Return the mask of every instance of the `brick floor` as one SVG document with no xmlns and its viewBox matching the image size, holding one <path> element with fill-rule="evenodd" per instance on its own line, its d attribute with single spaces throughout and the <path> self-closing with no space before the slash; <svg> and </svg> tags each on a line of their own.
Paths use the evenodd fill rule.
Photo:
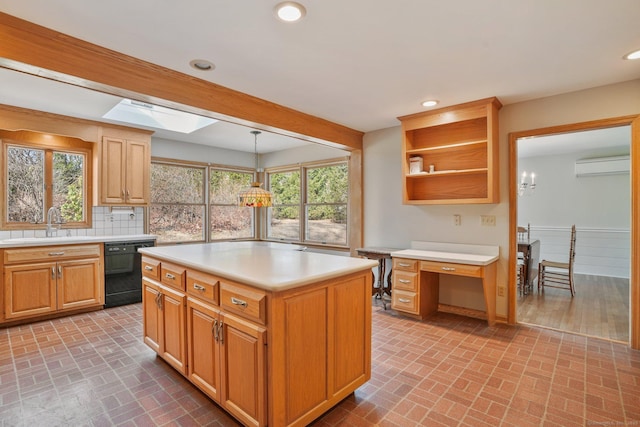
<svg viewBox="0 0 640 427">
<path fill-rule="evenodd" d="M 314 427 L 341 426 L 623 426 L 640 425 L 640 352 L 618 343 L 531 327 L 500 325 L 490 328 L 483 321 L 442 313 L 422 322 L 402 317 L 373 305 L 372 379 L 314 423 Z M 0 420 L 2 426 L 237 426 L 235 421 L 145 346 L 141 338 L 141 306 L 138 304 L 0 330 Z"/>
</svg>

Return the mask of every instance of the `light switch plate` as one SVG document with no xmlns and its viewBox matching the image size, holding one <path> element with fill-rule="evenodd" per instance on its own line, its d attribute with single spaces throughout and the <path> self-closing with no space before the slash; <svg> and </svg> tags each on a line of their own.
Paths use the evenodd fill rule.
<svg viewBox="0 0 640 427">
<path fill-rule="evenodd" d="M 495 226 L 496 224 L 496 217 L 493 215 L 482 215 L 480 216 L 481 220 L 481 225 L 484 226 Z"/>
</svg>

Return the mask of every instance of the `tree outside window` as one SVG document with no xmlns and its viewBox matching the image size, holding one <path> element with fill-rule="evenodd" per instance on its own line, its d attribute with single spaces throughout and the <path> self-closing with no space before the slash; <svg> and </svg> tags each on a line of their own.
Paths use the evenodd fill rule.
<svg viewBox="0 0 640 427">
<path fill-rule="evenodd" d="M 3 219 L 3 225 L 8 228 L 38 228 L 37 224 L 47 222 L 46 213 L 51 206 L 59 209 L 64 227 L 89 227 L 87 207 L 86 181 L 88 173 L 87 169 L 89 150 L 83 150 L 79 152 L 56 150 L 35 144 L 30 145 L 3 143 L 6 171 L 6 188 L 5 197 L 6 215 Z"/>
<path fill-rule="evenodd" d="M 249 187 L 254 177 L 253 173 L 211 168 L 209 173 L 210 227 L 210 240 L 233 239 L 245 239 L 254 237 L 254 209 L 238 206 L 238 194 L 244 188 Z"/>
<path fill-rule="evenodd" d="M 154 162 L 151 166 L 151 204 L 149 212 L 149 232 L 158 236 L 158 243 L 177 242 L 192 242 L 205 240 L 205 198 L 204 187 L 205 167 L 187 166 Z"/>
</svg>

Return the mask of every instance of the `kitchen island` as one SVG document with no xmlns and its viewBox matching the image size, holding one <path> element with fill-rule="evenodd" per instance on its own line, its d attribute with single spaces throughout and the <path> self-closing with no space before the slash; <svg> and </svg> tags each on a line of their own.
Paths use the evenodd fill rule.
<svg viewBox="0 0 640 427">
<path fill-rule="evenodd" d="M 139 249 L 143 256 L 143 287 L 144 341 L 166 361 L 243 424 L 254 426 L 306 426 L 370 379 L 371 370 L 371 268 L 377 265 L 376 261 L 308 252 L 295 245 L 260 242 L 226 242 L 222 243 L 169 246 Z"/>
</svg>

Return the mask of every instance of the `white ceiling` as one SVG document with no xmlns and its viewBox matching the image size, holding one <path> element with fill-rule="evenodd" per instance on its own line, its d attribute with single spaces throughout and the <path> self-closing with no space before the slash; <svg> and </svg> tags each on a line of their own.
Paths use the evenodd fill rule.
<svg viewBox="0 0 640 427">
<path fill-rule="evenodd" d="M 439 99 L 441 107 L 493 96 L 507 104 L 639 78 L 640 61 L 622 61 L 622 55 L 639 48 L 640 0 L 449 0 L 408 0 L 392 1 L 370 0 L 299 0 L 307 9 L 306 17 L 298 23 L 284 23 L 274 18 L 273 7 L 279 0 L 191 0 L 185 3 L 166 0 L 113 0 L 100 2 L 69 0 L 0 0 L 0 10 L 58 31 L 133 56 L 365 132 L 400 125 L 396 117 L 425 110 L 419 103 L 428 98 Z M 71 87 L 60 90 L 42 86 L 35 102 L 38 109 L 76 115 L 78 110 L 90 116 L 118 101 L 108 96 L 74 93 Z M 253 150 L 253 140 L 247 129 L 230 126 L 236 133 L 217 138 L 213 135 L 195 135 L 195 139 L 232 147 Z M 6 93 L 15 76 L 1 72 L 0 102 L 5 103 L 15 97 L 25 99 L 27 90 Z M 198 72 L 188 66 L 190 59 L 207 59 L 217 66 L 212 72 Z M 210 127 L 227 128 L 225 122 Z"/>
</svg>

